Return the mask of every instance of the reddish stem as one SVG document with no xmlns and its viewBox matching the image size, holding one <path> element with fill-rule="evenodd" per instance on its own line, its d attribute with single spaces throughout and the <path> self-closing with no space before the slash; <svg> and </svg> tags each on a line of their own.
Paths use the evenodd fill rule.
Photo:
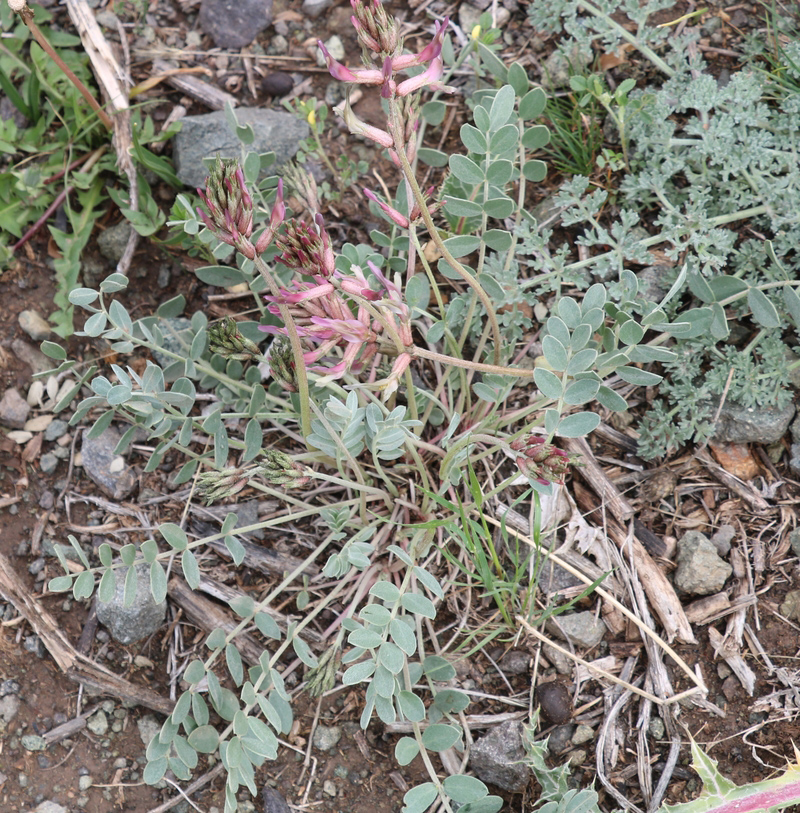
<svg viewBox="0 0 800 813">
<path fill-rule="evenodd" d="M 53 213 L 63 202 L 67 195 L 74 189 L 71 185 L 64 188 L 54 200 L 39 219 L 28 230 L 20 239 L 18 242 L 11 247 L 10 251 L 12 255 L 21 247 L 31 239 L 46 222 Z"/>
</svg>

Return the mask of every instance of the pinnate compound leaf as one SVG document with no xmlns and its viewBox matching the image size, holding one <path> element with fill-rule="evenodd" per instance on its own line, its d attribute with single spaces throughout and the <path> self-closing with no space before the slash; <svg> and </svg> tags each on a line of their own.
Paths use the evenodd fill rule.
<svg viewBox="0 0 800 813">
<path fill-rule="evenodd" d="M 395 747 L 395 760 L 402 766 L 406 766 L 419 754 L 419 746 L 416 740 L 410 737 L 402 737 L 397 743 Z"/>
<path fill-rule="evenodd" d="M 786 286 L 783 290 L 785 305 L 797 329 L 800 329 L 800 296 L 793 288 Z"/>
<path fill-rule="evenodd" d="M 395 618 L 390 623 L 389 627 L 391 639 L 406 655 L 411 656 L 416 652 L 417 645 L 416 634 L 412 628 L 400 618 Z"/>
<path fill-rule="evenodd" d="M 466 775 L 453 775 L 446 778 L 443 783 L 443 787 L 449 797 L 460 804 L 476 801 L 481 799 L 488 795 L 488 788 L 483 782 L 474 777 Z"/>
<path fill-rule="evenodd" d="M 446 750 L 456 744 L 462 736 L 461 727 L 448 724 L 435 724 L 427 727 L 423 733 L 422 738 L 423 745 L 429 750 L 438 752 Z"/>
<path fill-rule="evenodd" d="M 408 721 L 415 722 L 421 722 L 425 717 L 425 709 L 424 702 L 411 691 L 401 691 L 397 698 L 399 703 L 400 709 Z"/>
<path fill-rule="evenodd" d="M 402 596 L 401 603 L 404 609 L 413 614 L 421 615 L 424 617 L 432 619 L 436 617 L 436 609 L 432 602 L 426 597 L 416 593 L 407 593 Z"/>
<path fill-rule="evenodd" d="M 242 684 L 244 677 L 244 669 L 241 655 L 236 647 L 233 643 L 229 643 L 225 648 L 225 654 L 228 670 L 237 686 Z"/>
<path fill-rule="evenodd" d="M 150 588 L 153 599 L 156 603 L 160 603 L 165 600 L 168 587 L 166 574 L 163 567 L 159 561 L 153 561 L 150 567 Z"/>
<path fill-rule="evenodd" d="M 504 802 L 502 798 L 497 796 L 486 796 L 479 800 L 462 805 L 459 809 L 459 813 L 498 813 L 503 808 Z M 564 808 L 571 813 L 596 813 L 597 808 L 596 803 L 597 795 L 594 794 L 595 801 L 593 807 L 577 808 L 568 805 Z M 540 809 L 544 811 L 545 807 Z"/>
<path fill-rule="evenodd" d="M 168 767 L 167 757 L 162 757 L 147 763 L 143 773 L 143 781 L 149 785 L 154 785 L 163 779 Z"/>
<path fill-rule="evenodd" d="M 202 661 L 200 660 L 193 660 L 187 667 L 183 675 L 184 680 L 191 684 L 195 684 L 201 681 L 205 677 L 206 671 Z"/>
<path fill-rule="evenodd" d="M 425 658 L 423 664 L 423 671 L 426 676 L 435 681 L 447 681 L 453 679 L 456 675 L 456 671 L 452 664 L 446 659 L 437 655 L 432 655 Z"/>
<path fill-rule="evenodd" d="M 519 115 L 522 120 L 531 120 L 537 118 L 542 115 L 545 107 L 547 98 L 544 92 L 541 88 L 535 88 L 527 93 L 520 102 L 519 107 Z"/>
<path fill-rule="evenodd" d="M 78 575 L 73 586 L 73 594 L 76 600 L 81 600 L 90 598 L 94 590 L 94 577 L 92 572 L 84 571 Z"/>
<path fill-rule="evenodd" d="M 557 400 L 562 396 L 563 386 L 561 379 L 552 372 L 542 367 L 538 367 L 534 369 L 534 381 L 540 391 L 544 396 L 553 400 Z"/>
<path fill-rule="evenodd" d="M 748 292 L 747 299 L 754 318 L 762 327 L 769 328 L 776 328 L 780 326 L 780 318 L 773 304 L 763 292 L 756 288 L 751 288 Z"/>
<path fill-rule="evenodd" d="M 456 154 L 450 157 L 450 168 L 454 176 L 465 184 L 476 185 L 483 182 L 485 176 L 482 168 L 471 159 L 466 156 Z M 101 328 L 97 335 L 102 332 Z"/>
<path fill-rule="evenodd" d="M 159 531 L 165 540 L 174 550 L 181 551 L 185 550 L 188 544 L 188 538 L 182 528 L 174 523 L 164 523 L 159 526 Z"/>
<path fill-rule="evenodd" d="M 436 798 L 438 793 L 436 786 L 431 782 L 426 782 L 409 790 L 403 797 L 404 805 L 402 809 L 402 813 L 425 813 Z"/>
<path fill-rule="evenodd" d="M 194 749 L 202 753 L 212 753 L 216 751 L 219 740 L 219 735 L 215 728 L 209 725 L 204 725 L 197 728 L 188 736 L 188 744 Z"/>
<path fill-rule="evenodd" d="M 184 550 L 181 557 L 182 570 L 187 582 L 192 589 L 198 589 L 200 582 L 200 570 L 195 556 L 193 552 L 189 550 Z"/>
<path fill-rule="evenodd" d="M 376 669 L 376 663 L 372 660 L 365 660 L 350 667 L 345 671 L 342 677 L 342 681 L 344 685 L 354 685 L 363 681 L 372 676 Z"/>
<path fill-rule="evenodd" d="M 596 429 L 600 422 L 600 416 L 592 412 L 580 412 L 568 416 L 561 421 L 558 427 L 558 435 L 562 437 L 582 437 L 587 435 Z"/>
</svg>

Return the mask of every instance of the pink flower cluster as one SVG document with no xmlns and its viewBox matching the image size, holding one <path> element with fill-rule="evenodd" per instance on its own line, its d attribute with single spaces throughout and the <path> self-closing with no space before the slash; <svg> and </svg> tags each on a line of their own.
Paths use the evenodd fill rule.
<svg viewBox="0 0 800 813">
<path fill-rule="evenodd" d="M 363 68 L 349 68 L 333 58 L 322 42 L 317 41 L 332 76 L 344 83 L 381 86 L 381 97 L 401 102 L 414 92 L 426 87 L 434 91 L 449 92 L 455 90 L 441 83 L 443 74 L 442 45 L 449 22 L 448 18 L 435 23 L 433 40 L 416 54 L 404 54 L 402 41 L 397 30 L 396 21 L 388 16 L 379 0 L 350 0 L 354 13 L 351 18 L 366 56 L 372 54 L 372 62 L 365 56 Z M 390 150 L 390 154 L 395 163 L 399 163 L 395 150 L 404 146 L 412 161 L 415 150 L 415 134 L 418 124 L 416 105 L 408 103 L 402 107 L 404 144 L 395 144 L 395 137 L 389 132 L 361 121 L 351 109 L 348 99 L 335 109 L 343 119 L 352 133 L 364 136 Z M 427 66 L 425 70 L 414 76 L 400 80 L 397 73 L 419 66 Z"/>
<path fill-rule="evenodd" d="M 554 483 L 563 484 L 564 478 L 570 467 L 574 462 L 569 454 L 551 444 L 547 443 L 545 438 L 535 435 L 531 435 L 513 441 L 509 448 L 518 453 L 516 461 L 522 473 L 531 480 L 543 485 Z"/>
<path fill-rule="evenodd" d="M 236 248 L 251 260 L 265 251 L 272 241 L 276 230 L 285 217 L 282 179 L 278 183 L 277 196 L 271 214 L 269 226 L 259 237 L 255 245 L 250 240 L 253 228 L 253 202 L 246 185 L 243 172 L 236 160 L 218 159 L 206 181 L 206 190 L 198 188 L 197 191 L 207 210 L 197 207 L 198 214 L 207 228 L 221 241 Z"/>
<path fill-rule="evenodd" d="M 400 289 L 372 263 L 368 263 L 369 270 L 383 288 L 382 292 L 373 289 L 360 267 L 353 265 L 346 276 L 336 269 L 329 238 L 321 217 L 317 215 L 314 228 L 301 221 L 287 223 L 286 231 L 274 241 L 281 250 L 280 261 L 314 280 L 293 279 L 289 288 L 283 288 L 277 296 L 266 296 L 270 313 L 280 316 L 280 305 L 287 306 L 299 335 L 311 347 L 304 354 L 305 365 L 314 365 L 330 355 L 335 347 L 343 348 L 342 358 L 331 366 L 308 367 L 311 371 L 323 373 L 337 379 L 349 371 L 358 372 L 376 355 L 387 328 L 395 334 L 405 348 L 412 344 L 409 310 L 402 300 Z M 400 353 L 385 388 L 393 389 L 391 384 L 405 370 L 411 358 L 408 353 Z M 259 329 L 274 335 L 288 336 L 286 327 L 265 326 Z M 367 303 L 373 303 L 374 310 L 367 307 Z"/>
</svg>

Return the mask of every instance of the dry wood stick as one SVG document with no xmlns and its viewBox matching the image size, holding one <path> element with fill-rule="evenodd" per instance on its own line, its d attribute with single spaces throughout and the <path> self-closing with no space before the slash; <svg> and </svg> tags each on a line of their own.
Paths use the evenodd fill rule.
<svg viewBox="0 0 800 813">
<path fill-rule="evenodd" d="M 93 661 L 77 651 L 51 613 L 33 599 L 28 589 L 20 579 L 7 557 L 0 554 L 0 595 L 14 606 L 35 631 L 59 667 L 70 680 L 87 685 L 105 694 L 116 696 L 166 715 L 172 713 L 173 703 L 151 689 L 134 684 Z"/>
<path fill-rule="evenodd" d="M 221 606 L 193 591 L 185 581 L 177 576 L 170 580 L 168 587 L 168 594 L 184 611 L 186 617 L 200 628 L 209 632 L 220 627 L 225 633 L 230 633 L 239 623 L 237 619 L 225 612 Z M 252 635 L 242 632 L 237 635 L 233 642 L 245 661 L 252 665 L 258 663 L 259 658 L 265 649 Z"/>
</svg>

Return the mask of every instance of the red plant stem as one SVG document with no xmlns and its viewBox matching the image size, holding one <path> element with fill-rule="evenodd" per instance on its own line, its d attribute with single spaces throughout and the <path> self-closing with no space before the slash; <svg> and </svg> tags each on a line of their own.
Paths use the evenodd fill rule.
<svg viewBox="0 0 800 813">
<path fill-rule="evenodd" d="M 67 195 L 74 189 L 71 185 L 64 188 L 54 200 L 40 218 L 29 229 L 20 239 L 18 242 L 11 247 L 10 251 L 12 255 L 35 235 L 38 231 L 46 222 L 52 214 L 63 202 Z"/>
<path fill-rule="evenodd" d="M 28 27 L 36 41 L 65 74 L 95 112 L 103 123 L 109 130 L 113 129 L 113 121 L 102 108 L 91 93 L 80 80 L 63 61 L 43 35 L 34 21 L 32 10 L 25 4 L 19 14 L 21 18 Z"/>
</svg>

